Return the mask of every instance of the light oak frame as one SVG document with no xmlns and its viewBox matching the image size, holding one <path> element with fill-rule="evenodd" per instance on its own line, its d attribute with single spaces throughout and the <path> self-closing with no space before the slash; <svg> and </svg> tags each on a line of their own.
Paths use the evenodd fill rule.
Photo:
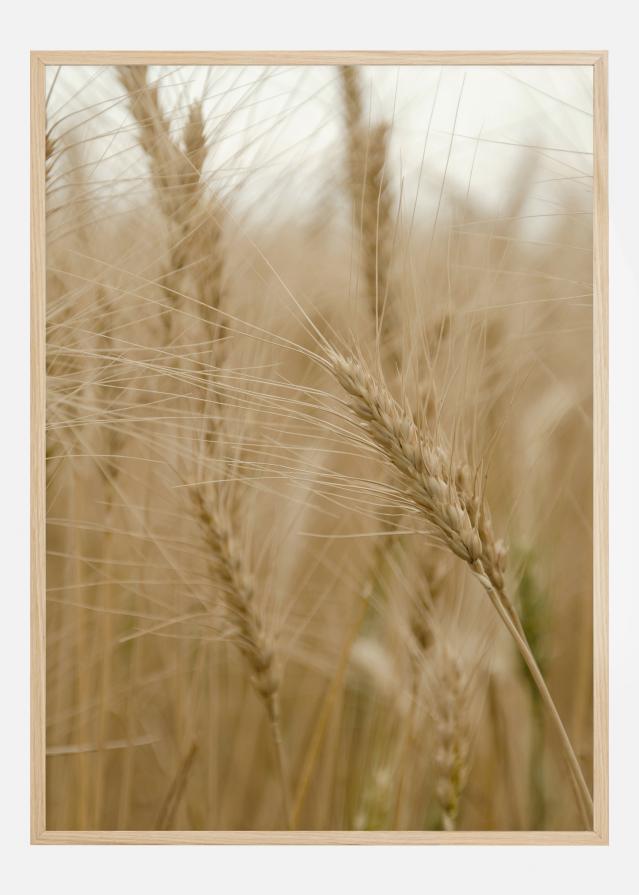
<svg viewBox="0 0 639 895">
<path fill-rule="evenodd" d="M 167 52 L 139 51 L 32 51 L 31 58 L 31 842 L 37 844 L 493 844 L 531 845 L 608 844 L 608 110 L 607 55 L 605 51 L 500 52 L 362 51 L 334 52 L 265 51 Z M 107 65 L 122 64 L 211 65 L 323 65 L 346 64 L 391 65 L 577 65 L 592 66 L 594 87 L 593 282 L 594 439 L 593 444 L 593 582 L 594 590 L 593 613 L 593 773 L 594 829 L 580 832 L 488 831 L 466 832 L 220 831 L 46 831 L 45 654 L 45 374 L 45 66 L 50 65 Z"/>
</svg>

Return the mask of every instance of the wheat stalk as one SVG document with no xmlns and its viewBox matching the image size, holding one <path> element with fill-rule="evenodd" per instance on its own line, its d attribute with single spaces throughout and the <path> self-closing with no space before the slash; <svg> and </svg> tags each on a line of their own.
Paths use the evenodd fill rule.
<svg viewBox="0 0 639 895">
<path fill-rule="evenodd" d="M 347 158 L 348 184 L 357 229 L 360 235 L 362 264 L 367 295 L 373 317 L 378 327 L 383 349 L 389 353 L 389 362 L 394 359 L 390 343 L 394 328 L 392 317 L 394 313 L 390 282 L 394 232 L 393 198 L 387 171 L 390 128 L 385 121 L 369 127 L 365 119 L 359 73 L 356 66 L 342 66 L 340 70 L 343 95 L 347 138 Z"/>
<path fill-rule="evenodd" d="M 505 589 L 506 550 L 502 541 L 495 538 L 488 507 L 469 468 L 455 461 L 446 445 L 431 432 L 418 428 L 410 411 L 395 400 L 383 383 L 375 379 L 357 358 L 344 356 L 329 349 L 326 358 L 327 367 L 348 396 L 348 403 L 360 426 L 378 450 L 397 472 L 404 487 L 402 495 L 423 517 L 448 548 L 459 558 L 465 562 L 482 585 L 514 641 L 529 670 L 555 728 L 570 772 L 582 818 L 589 828 L 592 817 L 592 799 L 571 743 L 527 641 L 513 604 Z"/>
<path fill-rule="evenodd" d="M 160 207 L 175 236 L 170 247 L 171 268 L 162 281 L 174 305 L 178 292 L 187 293 L 196 303 L 205 324 L 215 366 L 221 366 L 223 359 L 214 347 L 218 332 L 216 316 L 221 304 L 224 261 L 221 243 L 221 206 L 209 200 L 202 174 L 208 150 L 201 101 L 190 105 L 181 148 L 170 132 L 168 123 L 160 107 L 157 84 L 149 84 L 147 66 L 124 66 L 119 69 L 120 80 L 128 93 L 131 111 L 138 124 L 140 144 L 148 157 L 154 186 Z M 255 584 L 234 534 L 229 511 L 217 486 L 209 499 L 200 486 L 194 486 L 192 492 L 195 513 L 209 548 L 208 557 L 215 576 L 221 585 L 235 635 L 234 640 L 251 673 L 251 681 L 266 709 L 274 744 L 287 822 L 291 827 L 291 798 L 280 716 L 279 680 L 271 644 L 255 606 Z M 207 432 L 214 444 L 217 438 L 215 421 L 210 417 L 207 421 Z M 213 376 L 210 364 L 206 376 L 209 381 Z M 210 403 L 208 399 L 205 404 L 206 416 Z"/>
<path fill-rule="evenodd" d="M 253 577 L 246 564 L 244 555 L 233 533 L 228 506 L 220 499 L 219 488 L 214 493 L 213 499 L 208 499 L 200 486 L 192 488 L 192 496 L 197 518 L 210 551 L 209 558 L 217 580 L 221 583 L 234 635 L 233 639 L 249 668 L 253 686 L 265 706 L 274 743 L 285 811 L 289 829 L 292 821 L 292 806 L 287 765 L 281 729 L 279 692 L 280 680 L 272 644 L 257 610 L 255 584 Z"/>
</svg>

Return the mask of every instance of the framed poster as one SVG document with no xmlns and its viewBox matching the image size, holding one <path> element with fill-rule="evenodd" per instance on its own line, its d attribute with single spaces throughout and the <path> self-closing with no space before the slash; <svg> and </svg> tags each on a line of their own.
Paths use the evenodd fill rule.
<svg viewBox="0 0 639 895">
<path fill-rule="evenodd" d="M 32 837 L 34 842 L 161 843 L 607 843 L 607 93 L 605 53 L 42 53 L 32 54 Z"/>
</svg>

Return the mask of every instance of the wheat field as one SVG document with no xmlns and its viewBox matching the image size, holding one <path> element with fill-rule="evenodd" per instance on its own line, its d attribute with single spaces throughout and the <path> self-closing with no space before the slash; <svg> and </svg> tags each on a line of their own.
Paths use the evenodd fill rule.
<svg viewBox="0 0 639 895">
<path fill-rule="evenodd" d="M 46 805 L 48 830 L 584 830 L 592 826 L 592 74 L 586 67 L 70 66 L 47 69 L 47 369 Z"/>
</svg>

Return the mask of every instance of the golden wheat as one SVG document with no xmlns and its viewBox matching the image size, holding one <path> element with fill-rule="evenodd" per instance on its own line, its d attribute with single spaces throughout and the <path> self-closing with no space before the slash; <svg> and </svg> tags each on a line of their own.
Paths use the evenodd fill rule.
<svg viewBox="0 0 639 895">
<path fill-rule="evenodd" d="M 47 827 L 51 829 L 572 829 L 591 825 L 592 725 L 592 580 L 588 558 L 592 550 L 591 253 L 587 157 L 511 146 L 516 127 L 472 70 L 290 69 L 125 67 L 51 74 L 47 130 Z M 494 138 L 471 137 L 476 105 L 496 116 Z M 562 125 L 549 104 L 544 123 L 557 140 Z M 577 117 L 567 148 L 588 143 Z"/>
</svg>

